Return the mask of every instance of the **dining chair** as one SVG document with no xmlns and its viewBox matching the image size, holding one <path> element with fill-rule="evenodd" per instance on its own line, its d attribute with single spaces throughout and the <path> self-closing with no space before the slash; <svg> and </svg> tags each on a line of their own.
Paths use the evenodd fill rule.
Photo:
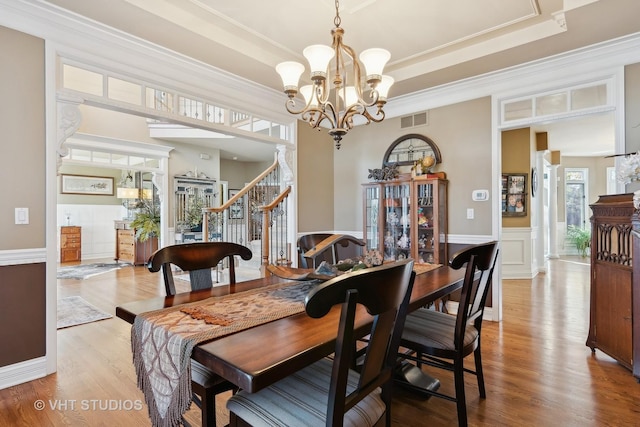
<svg viewBox="0 0 640 427">
<path fill-rule="evenodd" d="M 217 268 L 220 262 L 228 257 L 229 275 L 229 283 L 233 285 L 236 281 L 235 272 L 235 256 L 239 256 L 244 260 L 249 260 L 253 257 L 250 249 L 242 245 L 230 242 L 199 242 L 166 246 L 153 253 L 148 262 L 148 269 L 152 272 L 157 272 L 162 269 L 165 287 L 167 295 L 175 295 L 176 291 L 171 264 L 179 267 L 182 271 L 189 272 L 191 286 L 191 290 L 207 289 L 212 287 L 213 283 L 211 268 Z"/>
<path fill-rule="evenodd" d="M 227 401 L 231 426 L 349 426 L 363 427 L 367 426 L 390 425 L 391 380 L 401 333 L 415 276 L 412 259 L 361 270 L 339 276 L 319 285 L 310 291 L 305 300 L 306 314 L 313 318 L 322 318 L 336 305 L 341 305 L 340 318 L 333 358 L 324 358 L 269 386 L 254 393 L 240 391 Z M 367 347 L 362 368 L 358 373 L 350 368 L 358 334 L 355 329 L 356 310 L 358 304 L 362 304 L 373 318 L 370 341 Z"/>
<path fill-rule="evenodd" d="M 303 268 L 316 268 L 323 260 L 334 265 L 340 260 L 348 258 L 353 258 L 362 255 L 365 242 L 350 235 L 322 233 L 312 233 L 300 237 L 297 242 L 299 258 L 299 265 Z M 305 256 L 308 252 L 315 248 L 322 243 L 327 243 L 326 247 L 316 253 L 312 256 Z"/>
<path fill-rule="evenodd" d="M 235 255 L 245 260 L 251 260 L 252 252 L 247 247 L 231 242 L 200 242 L 194 243 L 172 245 L 161 248 L 152 254 L 148 262 L 148 270 L 155 273 L 162 269 L 167 296 L 176 294 L 172 270 L 174 265 L 189 273 L 190 277 L 191 290 L 209 289 L 213 286 L 212 271 L 216 269 L 221 261 L 228 257 L 229 271 L 229 281 L 231 285 L 236 282 L 235 271 Z M 191 368 L 193 400 L 201 410 L 202 426 L 216 427 L 215 395 L 230 390 L 236 390 L 236 386 L 220 377 L 198 362 L 192 359 Z M 187 421 L 183 419 L 184 425 L 189 425 Z"/>
<path fill-rule="evenodd" d="M 488 243 L 470 246 L 453 255 L 449 263 L 452 268 L 459 269 L 466 265 L 457 313 L 453 315 L 430 309 L 422 308 L 410 313 L 407 317 L 401 339 L 400 347 L 409 351 L 399 353 L 399 357 L 415 361 L 418 367 L 424 364 L 454 372 L 455 396 L 444 394 L 431 389 L 419 388 L 420 392 L 457 402 L 458 425 L 467 426 L 467 418 L 464 379 L 464 372 L 476 375 L 480 398 L 486 398 L 481 359 L 481 326 L 486 300 L 498 254 L 498 243 L 494 241 Z M 475 370 L 464 368 L 464 357 L 474 353 Z M 411 384 L 401 382 L 405 386 L 412 388 Z"/>
</svg>

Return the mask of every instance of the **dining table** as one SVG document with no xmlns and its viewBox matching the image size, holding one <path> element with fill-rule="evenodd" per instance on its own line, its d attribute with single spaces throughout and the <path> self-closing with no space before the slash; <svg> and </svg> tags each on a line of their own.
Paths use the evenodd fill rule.
<svg viewBox="0 0 640 427">
<path fill-rule="evenodd" d="M 340 307 L 336 306 L 324 317 L 315 320 L 303 312 L 274 320 L 195 345 L 191 357 L 221 377 L 250 392 L 256 392 L 316 361 L 333 353 L 339 324 Z M 173 296 L 157 297 L 123 304 L 115 308 L 117 317 L 133 324 L 137 316 L 146 313 L 175 308 L 182 305 L 195 303 L 232 294 L 236 294 L 278 284 L 295 281 L 273 275 L 230 285 L 215 286 L 209 289 L 180 293 Z M 414 310 L 434 302 L 461 288 L 465 269 L 456 270 L 444 265 L 422 272 L 416 266 L 417 273 L 410 300 L 410 310 Z M 361 306 L 356 316 L 356 332 L 362 337 L 366 335 L 373 319 Z"/>
</svg>

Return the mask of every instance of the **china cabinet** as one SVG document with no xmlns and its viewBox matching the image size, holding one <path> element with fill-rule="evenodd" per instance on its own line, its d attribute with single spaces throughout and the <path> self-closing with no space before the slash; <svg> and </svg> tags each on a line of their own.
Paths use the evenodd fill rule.
<svg viewBox="0 0 640 427">
<path fill-rule="evenodd" d="M 634 376 L 640 380 L 640 322 L 637 314 L 640 310 L 640 263 L 634 262 L 633 256 L 640 248 L 640 219 L 633 203 L 633 194 L 601 195 L 597 202 L 590 206 L 593 212 L 592 218 L 590 309 L 590 317 L 589 332 L 586 344 L 594 351 L 598 349 L 615 359 L 623 366 L 631 370 Z"/>
<path fill-rule="evenodd" d="M 424 175 L 418 177 L 363 184 L 364 218 L 364 238 L 367 249 L 379 249 L 386 260 L 400 260 L 412 257 L 417 263 L 445 263 L 447 259 L 447 180 Z"/>
</svg>

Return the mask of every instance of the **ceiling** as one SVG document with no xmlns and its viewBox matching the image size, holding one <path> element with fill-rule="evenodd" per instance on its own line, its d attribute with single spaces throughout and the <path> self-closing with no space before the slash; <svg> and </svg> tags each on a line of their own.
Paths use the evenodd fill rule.
<svg viewBox="0 0 640 427">
<path fill-rule="evenodd" d="M 381 47 L 391 51 L 391 60 L 384 70 L 397 80 L 390 92 L 390 102 L 397 96 L 490 72 L 640 31 L 640 3 L 635 0 L 424 0 L 342 0 L 340 6 L 341 27 L 345 30 L 344 42 L 359 52 L 370 47 Z M 281 81 L 274 68 L 277 63 L 288 60 L 306 63 L 301 51 L 309 44 L 331 44 L 330 30 L 334 27 L 335 3 L 330 0 L 280 0 L 276 3 L 262 0 L 115 0 L 96 2 L 81 0 L 48 0 L 48 2 L 271 88 L 281 91 Z M 593 136 L 593 131 L 583 137 Z"/>
</svg>

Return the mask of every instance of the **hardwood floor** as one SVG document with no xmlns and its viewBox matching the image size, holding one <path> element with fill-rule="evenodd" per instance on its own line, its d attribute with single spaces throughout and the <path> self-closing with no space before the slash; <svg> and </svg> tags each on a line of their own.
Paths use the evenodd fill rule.
<svg viewBox="0 0 640 427">
<path fill-rule="evenodd" d="M 594 355 L 585 344 L 588 328 L 589 284 L 589 266 L 577 258 L 573 260 L 551 260 L 547 273 L 530 280 L 511 280 L 503 282 L 504 320 L 500 323 L 484 322 L 482 339 L 487 399 L 479 400 L 475 378 L 467 378 L 467 400 L 470 426 L 640 426 L 640 386 L 629 372 L 599 350 Z M 142 394 L 137 388 L 130 350 L 130 325 L 115 318 L 58 330 L 58 372 L 43 379 L 0 390 L 0 426 L 150 426 Z M 59 297 L 78 295 L 113 315 L 117 304 L 163 294 L 161 274 L 151 274 L 143 267 L 128 267 L 84 280 L 59 280 Z M 392 412 L 393 426 L 456 426 L 455 403 L 433 398 L 424 400 L 397 389 Z M 431 371 L 442 381 L 442 391 L 452 392 L 452 380 L 449 372 Z M 218 398 L 217 406 L 224 413 L 219 418 L 219 426 L 227 423 L 223 395 Z M 188 411 L 188 420 L 198 426 L 200 414 L 198 408 Z M 41 400 L 45 409 L 37 410 Z"/>
</svg>

